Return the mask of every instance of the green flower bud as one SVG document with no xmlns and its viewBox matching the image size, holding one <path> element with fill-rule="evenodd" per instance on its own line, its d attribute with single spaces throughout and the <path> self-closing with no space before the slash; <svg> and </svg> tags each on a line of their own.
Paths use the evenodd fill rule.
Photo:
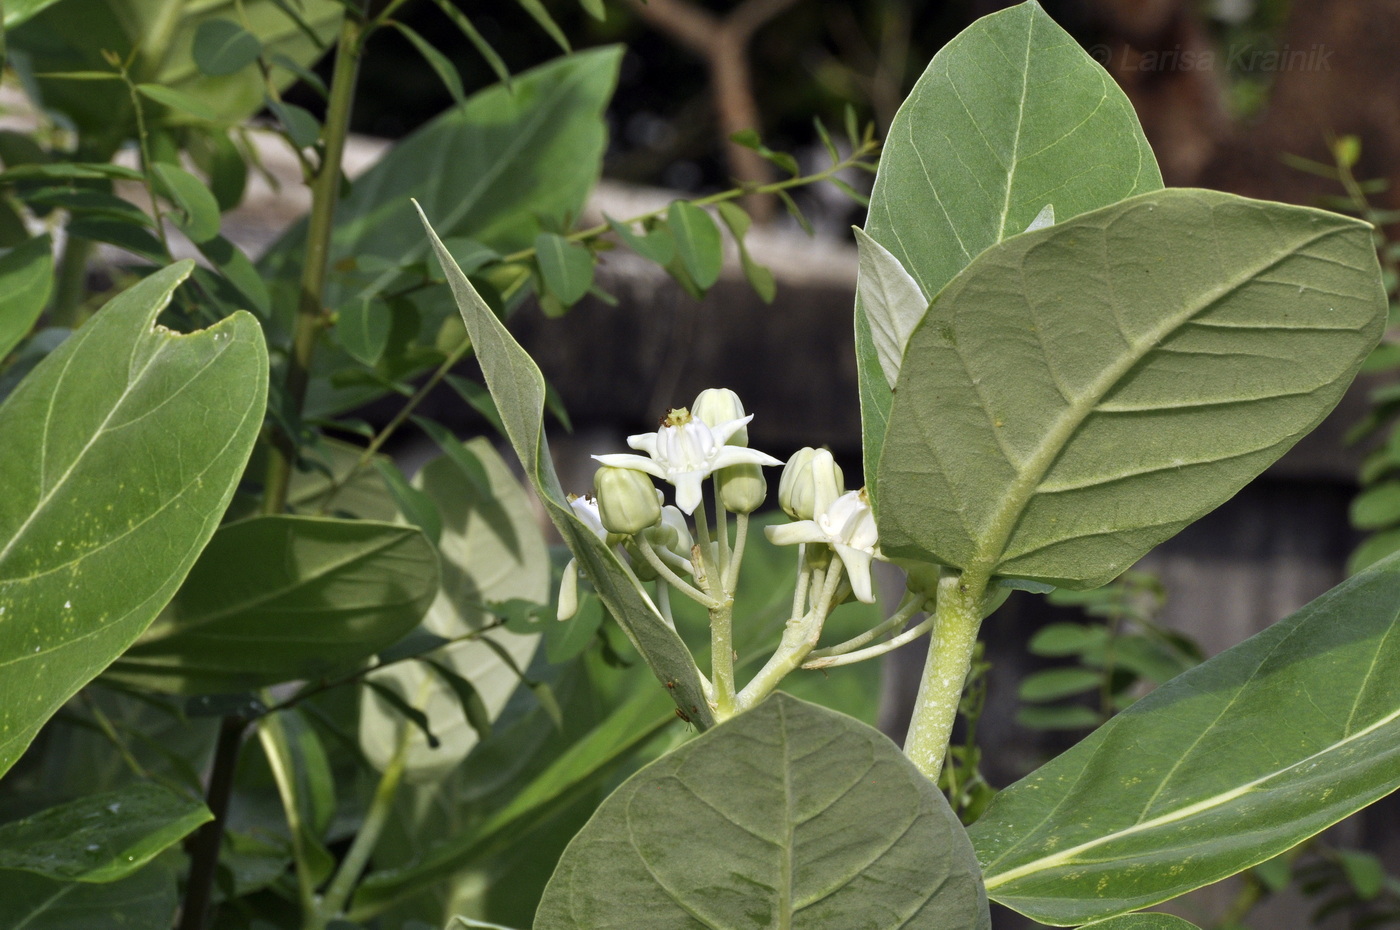
<svg viewBox="0 0 1400 930">
<path fill-rule="evenodd" d="M 767 484 L 760 465 L 750 463 L 729 466 L 716 472 L 720 504 L 731 513 L 748 514 L 758 509 L 766 498 Z"/>
<path fill-rule="evenodd" d="M 699 419 L 712 429 L 731 421 L 744 418 L 746 413 L 738 396 L 734 391 L 722 388 L 705 389 L 698 395 L 690 408 L 691 415 Z M 727 440 L 726 445 L 747 447 L 748 442 L 747 426 L 742 426 Z"/>
<path fill-rule="evenodd" d="M 661 497 L 648 474 L 631 469 L 604 465 L 595 472 L 595 484 L 600 519 L 603 527 L 611 533 L 633 535 L 657 523 L 661 517 Z"/>
<path fill-rule="evenodd" d="M 841 470 L 828 450 L 805 447 L 793 455 L 785 466 L 780 480 L 779 503 L 783 510 L 795 520 L 812 520 L 816 514 L 824 512 L 830 504 L 844 493 L 844 478 Z"/>
</svg>

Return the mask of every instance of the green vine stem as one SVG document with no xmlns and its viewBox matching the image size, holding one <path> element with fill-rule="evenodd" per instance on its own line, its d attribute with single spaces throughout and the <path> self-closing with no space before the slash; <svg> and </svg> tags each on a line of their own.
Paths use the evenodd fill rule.
<svg viewBox="0 0 1400 930">
<path fill-rule="evenodd" d="M 938 583 L 933 629 L 928 655 L 904 748 L 905 755 L 931 780 L 937 783 L 944 762 L 962 694 L 973 660 L 981 618 L 982 601 L 988 580 L 986 576 L 970 573 L 959 574 L 945 570 Z"/>
<path fill-rule="evenodd" d="M 298 419 L 305 400 L 315 346 L 325 322 L 324 295 L 334 218 L 341 184 L 342 164 L 364 39 L 367 34 L 366 24 L 356 9 L 347 9 L 341 28 L 323 132 L 324 152 L 312 188 L 312 208 L 308 222 L 307 244 L 299 290 L 298 308 L 290 356 L 287 361 L 284 385 L 286 409 Z M 278 515 L 284 511 L 297 455 L 298 436 L 275 435 L 272 446 L 263 499 L 263 512 Z"/>
</svg>

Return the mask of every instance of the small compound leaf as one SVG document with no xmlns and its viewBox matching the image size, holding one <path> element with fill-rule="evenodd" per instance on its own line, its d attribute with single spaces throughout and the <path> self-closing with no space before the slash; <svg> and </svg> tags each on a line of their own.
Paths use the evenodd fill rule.
<svg viewBox="0 0 1400 930">
<path fill-rule="evenodd" d="M 378 362 L 387 347 L 393 323 L 392 312 L 387 304 L 375 297 L 364 297 L 341 309 L 337 315 L 336 336 L 342 347 L 360 362 L 372 366 Z"/>
<path fill-rule="evenodd" d="M 701 290 L 706 290 L 717 281 L 723 265 L 723 246 L 720 232 L 714 221 L 706 211 L 686 201 L 675 201 L 670 205 L 667 215 L 667 224 L 675 238 L 677 251 L 681 261 L 690 277 Z"/>
<path fill-rule="evenodd" d="M 594 265 L 592 253 L 584 246 L 553 233 L 543 232 L 536 237 L 534 245 L 545 287 L 566 306 L 574 304 L 588 292 L 593 283 Z"/>
<path fill-rule="evenodd" d="M 204 242 L 219 234 L 220 222 L 220 212 L 217 200 L 202 181 L 183 169 L 169 163 L 157 163 L 151 166 L 157 182 L 157 188 L 183 215 L 178 221 L 182 230 L 196 243 Z"/>
<path fill-rule="evenodd" d="M 142 95 L 151 100 L 203 122 L 218 122 L 218 115 L 197 98 L 176 89 L 157 84 L 144 83 L 137 85 L 136 89 Z"/>
<path fill-rule="evenodd" d="M 629 224 L 604 215 L 611 228 L 628 247 L 638 254 L 664 267 L 676 257 L 676 244 L 675 239 L 663 223 L 641 234 L 634 232 Z"/>
</svg>

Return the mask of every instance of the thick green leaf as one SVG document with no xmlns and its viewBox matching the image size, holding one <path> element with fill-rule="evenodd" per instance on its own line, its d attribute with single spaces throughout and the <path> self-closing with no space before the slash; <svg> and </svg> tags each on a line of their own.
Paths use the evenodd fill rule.
<svg viewBox="0 0 1400 930">
<path fill-rule="evenodd" d="M 46 305 L 53 286 L 53 256 L 51 239 L 46 235 L 34 238 L 0 257 L 0 360 L 4 359 L 29 333 Z"/>
<path fill-rule="evenodd" d="M 7 770 L 46 719 L 83 685 L 123 652 L 145 629 L 176 590 L 215 529 L 233 493 L 264 417 L 268 355 L 254 317 L 241 312 L 203 332 L 181 335 L 152 325 L 194 264 L 183 262 L 155 273 L 117 297 L 39 364 L 0 407 L 0 487 L 0 636 L 0 774 Z"/>
<path fill-rule="evenodd" d="M 151 783 L 135 783 L 117 791 L 89 796 L 45 810 L 24 819 L 0 826 L 0 875 L 5 870 L 23 871 L 61 880 L 100 883 L 115 881 L 132 873 L 213 817 L 203 802 Z"/>
<path fill-rule="evenodd" d="M 1153 913 L 1137 913 L 1117 917 L 1084 925 L 1080 930 L 1200 930 L 1197 926 L 1181 918 L 1167 914 Z"/>
<path fill-rule="evenodd" d="M 131 928 L 164 927 L 172 925 L 178 904 L 177 869 L 161 858 L 125 879 L 107 884 L 61 881 L 27 873 L 8 873 L 0 883 L 0 926 L 25 930 L 82 930 L 99 927 L 111 927 L 116 914 Z"/>
<path fill-rule="evenodd" d="M 416 528 L 367 521 L 283 515 L 257 517 L 226 525 L 215 534 L 169 607 L 145 635 L 114 664 L 108 676 L 146 688 L 181 693 L 223 693 L 241 691 L 292 680 L 322 678 L 351 670 L 416 626 L 438 587 L 437 557 L 430 544 Z"/>
<path fill-rule="evenodd" d="M 208 76 L 226 76 L 234 74 L 255 62 L 262 52 L 261 44 L 256 37 L 231 19 L 211 19 L 200 23 L 195 32 L 191 51 L 195 62 L 201 71 Z"/>
<path fill-rule="evenodd" d="M 1206 191 L 1174 189 L 1137 197 L 1001 243 L 983 253 L 936 298 L 908 344 L 879 469 L 881 547 L 887 554 L 945 564 L 976 573 L 1010 575 L 1079 589 L 1105 584 L 1160 542 L 1222 503 L 1286 451 L 1333 408 L 1381 332 L 1387 307 L 1368 225 L 1339 215 Z"/>
<path fill-rule="evenodd" d="M 547 290 L 555 296 L 566 306 L 572 305 L 584 296 L 592 285 L 594 274 L 594 263 L 592 254 L 586 247 L 553 233 L 543 232 L 536 237 L 534 245 L 541 273 Z"/>
<path fill-rule="evenodd" d="M 677 252 L 684 267 L 695 284 L 702 290 L 707 289 L 717 281 L 723 265 L 723 248 L 721 236 L 718 226 L 706 211 L 686 201 L 674 201 L 667 211 L 667 224 L 675 239 Z"/>
<path fill-rule="evenodd" d="M 449 455 L 428 462 L 413 482 L 436 506 L 444 524 L 439 547 L 442 568 L 441 585 L 422 625 L 428 632 L 453 640 L 480 630 L 493 620 L 487 605 L 516 598 L 537 603 L 548 603 L 550 578 L 547 547 L 537 525 L 529 498 L 487 439 L 477 439 L 458 447 L 462 455 L 474 458 L 486 478 L 485 487 Z M 479 741 L 478 729 L 466 715 L 456 689 L 430 666 L 417 662 L 400 662 L 374 673 L 371 677 L 422 710 L 441 746 L 430 749 L 421 730 L 410 732 L 406 773 L 414 781 L 431 781 L 458 765 Z M 518 686 L 521 679 L 493 648 L 478 640 L 461 640 L 431 652 L 428 657 L 469 682 L 484 705 L 487 720 L 494 720 Z M 370 761 L 381 768 L 388 766 L 404 721 L 377 696 L 366 692 L 361 699 L 360 743 Z M 540 637 L 495 629 L 482 633 L 520 666 L 528 665 Z"/>
<path fill-rule="evenodd" d="M 1060 221 L 1163 186 L 1159 171 L 1129 101 L 1112 79 L 1036 3 L 1028 2 L 979 20 L 940 49 L 897 113 L 881 155 L 865 231 L 903 265 L 926 296 L 937 295 L 959 271 L 986 248 L 1026 230 L 1042 209 L 1051 204 Z M 891 397 L 862 307 L 856 308 L 856 324 L 866 475 L 875 476 Z"/>
<path fill-rule="evenodd" d="M 523 466 L 526 476 L 559 532 L 594 585 L 605 605 L 626 631 L 657 678 L 667 685 L 679 709 L 704 730 L 714 723 L 694 662 L 685 644 L 661 616 L 653 602 L 611 548 L 574 514 L 559 483 L 544 435 L 543 418 L 546 392 L 544 379 L 537 366 L 497 318 L 457 267 L 424 215 L 422 223 L 442 265 L 512 445 Z"/>
<path fill-rule="evenodd" d="M 1002 792 L 971 830 L 991 897 L 1042 922 L 1060 925 L 1107 917 L 1163 901 L 1271 858 L 1400 786 L 1400 694 L 1393 685 L 1400 673 L 1400 559 L 1391 559 L 1341 585 L 1283 621 L 1153 691 L 1063 755 Z"/>
<path fill-rule="evenodd" d="M 975 858 L 963 830 L 941 794 L 880 732 L 851 718 L 780 693 L 645 767 L 609 797 L 567 849 L 541 901 L 534 930 L 603 926 L 618 928 L 836 928 L 990 928 L 990 917 Z"/>
</svg>

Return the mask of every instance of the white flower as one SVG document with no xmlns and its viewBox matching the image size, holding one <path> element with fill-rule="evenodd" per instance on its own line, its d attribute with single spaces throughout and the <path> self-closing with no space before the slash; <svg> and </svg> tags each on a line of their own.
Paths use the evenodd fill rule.
<svg viewBox="0 0 1400 930">
<path fill-rule="evenodd" d="M 627 442 L 630 447 L 646 453 L 648 457 L 626 453 L 592 456 L 604 465 L 640 470 L 672 484 L 676 489 L 676 504 L 685 514 L 692 514 L 702 501 L 702 482 L 717 470 L 737 464 L 780 465 L 780 460 L 758 451 L 725 443 L 753 418 L 749 415 L 712 426 L 692 416 L 686 408 L 671 410 L 662 426 L 656 432 L 629 436 Z"/>
<path fill-rule="evenodd" d="M 877 530 L 865 490 L 846 492 L 832 502 L 825 510 L 816 514 L 814 519 L 764 528 L 768 539 L 777 546 L 804 543 L 829 545 L 841 560 L 856 598 L 865 603 L 874 603 L 870 569 L 872 559 L 883 557 L 878 548 Z"/>
<path fill-rule="evenodd" d="M 608 534 L 602 523 L 597 499 L 590 495 L 575 495 L 569 494 L 568 502 L 575 515 L 600 539 L 606 541 Z"/>
</svg>

